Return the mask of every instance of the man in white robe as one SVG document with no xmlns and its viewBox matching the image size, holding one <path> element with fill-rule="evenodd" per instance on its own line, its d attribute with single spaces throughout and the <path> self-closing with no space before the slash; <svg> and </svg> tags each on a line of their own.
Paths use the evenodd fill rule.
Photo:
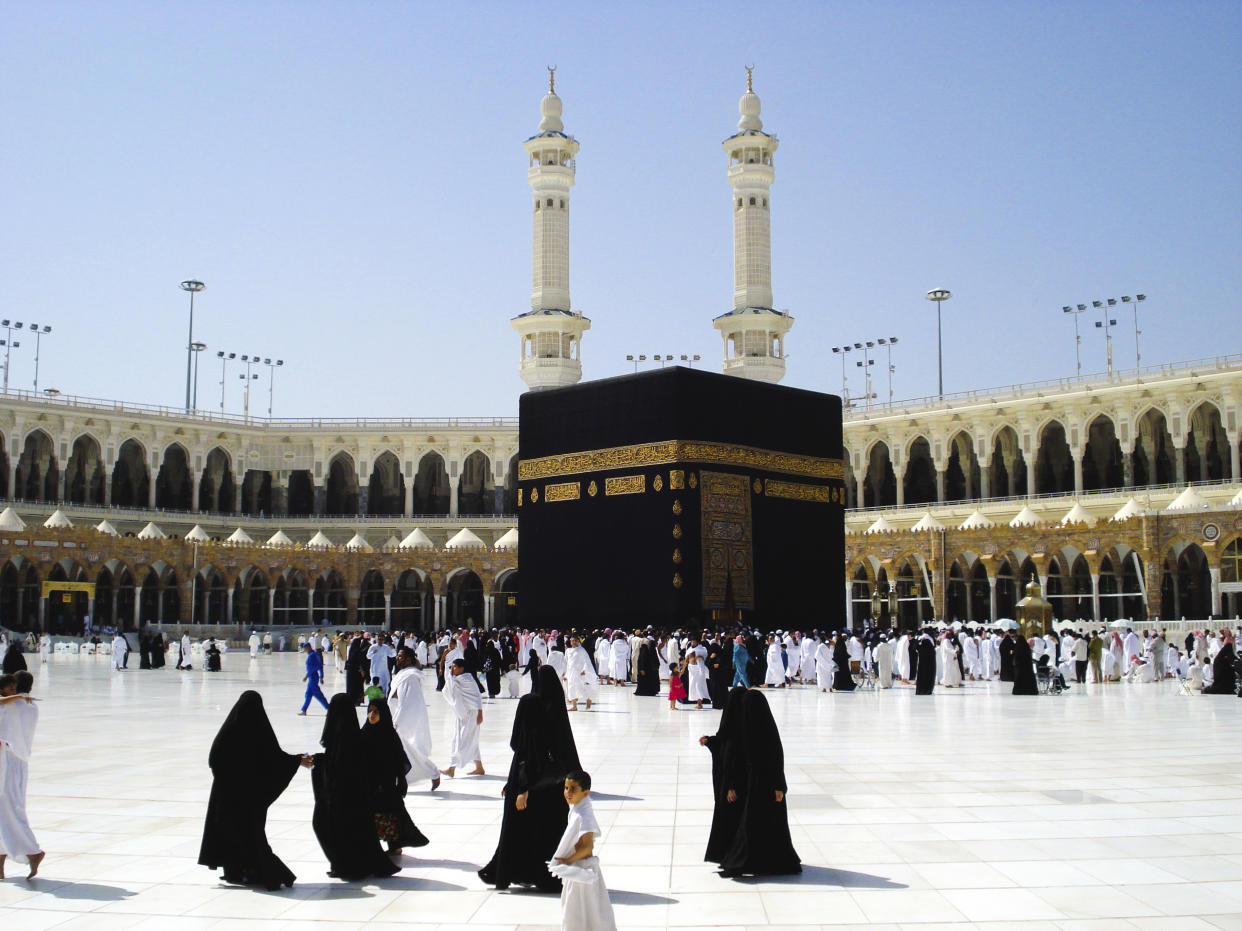
<svg viewBox="0 0 1242 931">
<path fill-rule="evenodd" d="M 788 632 L 783 636 L 783 641 L 786 648 L 785 653 L 787 664 L 786 672 L 787 682 L 798 679 L 801 655 L 801 651 L 796 638 L 792 632 Z"/>
<path fill-rule="evenodd" d="M 617 633 L 611 645 L 610 662 L 610 673 L 615 685 L 622 685 L 626 682 L 630 668 L 630 645 L 623 633 Z"/>
<path fill-rule="evenodd" d="M 610 684 L 612 668 L 611 663 L 612 649 L 611 644 L 607 636 L 602 636 L 597 639 L 595 654 L 596 666 L 600 680 L 606 684 Z"/>
<path fill-rule="evenodd" d="M 638 671 L 638 662 L 639 652 L 643 643 L 645 642 L 645 637 L 636 630 L 632 636 L 628 638 L 630 649 L 630 677 L 631 681 L 637 681 Z"/>
<path fill-rule="evenodd" d="M 128 643 L 119 629 L 112 643 L 112 660 L 115 670 L 120 670 L 124 668 L 126 657 L 129 651 Z"/>
<path fill-rule="evenodd" d="M 710 695 L 708 690 L 706 661 L 692 648 L 687 654 L 686 663 L 686 677 L 688 681 L 688 701 L 696 703 L 696 709 L 702 709 L 704 701 L 711 701 Z"/>
<path fill-rule="evenodd" d="M 799 648 L 800 652 L 799 663 L 801 679 L 804 683 L 816 677 L 815 662 L 815 657 L 819 641 L 818 636 L 803 636 L 800 641 Z"/>
<path fill-rule="evenodd" d="M 387 694 L 389 689 L 390 675 L 388 662 L 389 658 L 395 656 L 395 652 L 389 644 L 385 636 L 379 636 L 367 651 L 367 657 L 370 662 L 370 671 L 373 679 L 378 678 L 379 688 Z"/>
<path fill-rule="evenodd" d="M 453 711 L 455 722 L 449 767 L 440 772 L 453 777 L 458 766 L 463 767 L 473 761 L 474 767 L 466 775 L 484 775 L 479 746 L 479 732 L 483 720 L 482 695 L 473 676 L 466 672 L 464 659 L 459 657 L 450 664 L 443 695 Z"/>
<path fill-rule="evenodd" d="M 668 665 L 675 665 L 680 663 L 681 659 L 681 652 L 679 638 L 679 633 L 675 633 L 669 637 L 666 643 L 663 657 L 665 666 L 664 671 L 666 676 Z"/>
<path fill-rule="evenodd" d="M 414 652 L 404 647 L 396 653 L 396 674 L 392 679 L 389 703 L 394 727 L 402 741 L 411 769 L 408 775 L 409 780 L 429 779 L 433 790 L 438 787 L 440 780 L 439 769 L 430 759 L 432 744 L 427 708 L 423 690 L 423 682 Z"/>
<path fill-rule="evenodd" d="M 39 650 L 42 663 L 47 663 L 52 652 L 52 641 L 50 636 L 46 634 L 42 634 L 39 639 Z"/>
<path fill-rule="evenodd" d="M 579 700 L 585 700 L 588 711 L 596 694 L 598 678 L 587 653 L 578 637 L 572 637 L 566 656 L 566 671 L 565 675 L 567 698 L 570 704 L 569 710 L 576 711 Z"/>
<path fill-rule="evenodd" d="M 861 671 L 862 663 L 864 656 L 864 648 L 862 643 L 856 634 L 852 634 L 847 641 L 847 650 L 851 666 L 851 672 Z"/>
<path fill-rule="evenodd" d="M 816 650 L 814 658 L 814 668 L 816 685 L 824 692 L 831 691 L 834 673 L 834 667 L 831 644 L 827 640 L 816 637 Z"/>
<path fill-rule="evenodd" d="M 946 688 L 961 687 L 963 683 L 957 660 L 954 638 L 949 634 L 941 639 L 938 646 L 938 669 L 941 684 Z"/>
<path fill-rule="evenodd" d="M 257 658 L 262 646 L 262 640 L 256 631 L 253 630 L 248 640 L 248 644 L 251 658 Z"/>
<path fill-rule="evenodd" d="M 547 663 L 549 648 L 546 640 L 542 631 L 537 631 L 530 641 L 530 649 L 534 650 L 539 659 L 541 664 Z"/>
<path fill-rule="evenodd" d="M 895 658 L 897 677 L 904 683 L 909 683 L 910 675 L 909 635 L 904 633 L 898 639 L 895 650 Z"/>
<path fill-rule="evenodd" d="M 192 667 L 192 644 L 188 633 L 183 633 L 180 642 L 180 646 L 178 668 L 187 669 Z"/>
<path fill-rule="evenodd" d="M 873 650 L 877 673 L 877 682 L 880 688 L 889 689 L 893 684 L 893 646 L 883 635 Z"/>
<path fill-rule="evenodd" d="M 0 878 L 4 878 L 3 865 L 7 857 L 29 865 L 28 880 L 34 878 L 45 855 L 29 824 L 26 807 L 29 764 L 39 711 L 28 696 L 33 677 L 24 669 L 11 679 L 6 676 L 6 685 L 0 692 L 3 702 L 0 706 Z"/>
<path fill-rule="evenodd" d="M 777 638 L 769 635 L 766 653 L 766 665 L 764 687 L 774 687 L 783 688 L 785 684 L 786 671 L 781 648 L 783 643 Z"/>
<path fill-rule="evenodd" d="M 1132 628 L 1127 628 L 1122 644 L 1122 650 L 1124 665 L 1123 673 L 1128 674 L 1131 669 L 1131 662 L 1130 657 L 1135 656 L 1140 656 L 1142 653 L 1142 649 L 1138 635 L 1134 632 Z"/>
</svg>

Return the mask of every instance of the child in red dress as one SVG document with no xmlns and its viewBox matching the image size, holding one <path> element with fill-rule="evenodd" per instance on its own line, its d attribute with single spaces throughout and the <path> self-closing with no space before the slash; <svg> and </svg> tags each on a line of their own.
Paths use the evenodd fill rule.
<svg viewBox="0 0 1242 931">
<path fill-rule="evenodd" d="M 674 663 L 670 663 L 669 668 L 669 696 L 670 710 L 676 710 L 678 700 L 688 697 L 684 685 L 680 673 L 680 668 L 678 664 Z"/>
</svg>

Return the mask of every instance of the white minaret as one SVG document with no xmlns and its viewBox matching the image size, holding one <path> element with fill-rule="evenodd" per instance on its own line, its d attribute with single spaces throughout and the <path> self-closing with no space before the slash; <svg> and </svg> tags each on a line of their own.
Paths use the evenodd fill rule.
<svg viewBox="0 0 1242 931">
<path fill-rule="evenodd" d="M 528 157 L 528 181 L 533 191 L 533 258 L 531 310 L 510 320 L 522 340 L 520 375 L 531 390 L 573 385 L 581 379 L 580 342 L 583 333 L 590 327 L 590 320 L 571 310 L 569 287 L 569 194 L 575 179 L 575 158 L 580 145 L 563 131 L 561 99 L 555 94 L 554 67 L 549 67 L 549 90 L 542 100 L 539 133 L 523 143 Z"/>
<path fill-rule="evenodd" d="M 714 319 L 714 326 L 721 332 L 724 344 L 723 372 L 765 382 L 778 383 L 785 374 L 784 336 L 794 323 L 790 314 L 774 309 L 771 284 L 770 187 L 774 180 L 773 155 L 779 145 L 776 137 L 762 131 L 759 97 L 753 92 L 752 77 L 753 67 L 747 67 L 747 91 L 740 97 L 738 131 L 722 144 L 729 161 L 728 178 L 732 191 L 734 275 L 733 311 Z"/>
</svg>

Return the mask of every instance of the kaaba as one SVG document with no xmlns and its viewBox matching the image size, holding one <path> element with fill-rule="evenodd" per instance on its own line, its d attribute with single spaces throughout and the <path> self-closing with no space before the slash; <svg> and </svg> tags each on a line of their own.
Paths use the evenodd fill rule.
<svg viewBox="0 0 1242 931">
<path fill-rule="evenodd" d="M 763 629 L 840 628 L 844 619 L 844 490 L 841 401 L 834 396 L 679 367 L 669 368 L 524 394 L 520 400 L 518 491 L 520 623 L 529 628 L 678 628 L 697 623 L 726 626 L 740 621 Z"/>
</svg>

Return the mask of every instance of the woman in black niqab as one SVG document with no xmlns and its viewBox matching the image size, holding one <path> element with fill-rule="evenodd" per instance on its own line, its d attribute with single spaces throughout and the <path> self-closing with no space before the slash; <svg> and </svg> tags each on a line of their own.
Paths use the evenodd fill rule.
<svg viewBox="0 0 1242 931">
<path fill-rule="evenodd" d="M 1236 656 L 1235 647 L 1231 640 L 1226 639 L 1213 662 L 1213 679 L 1211 684 L 1203 689 L 1203 694 L 1233 694 L 1236 688 L 1237 680 L 1235 670 L 1235 660 Z"/>
<path fill-rule="evenodd" d="M 1014 638 L 1014 646 L 1012 654 L 1013 672 L 1013 684 L 1012 695 L 1038 695 L 1038 685 L 1035 673 L 1030 644 L 1025 637 L 1020 634 Z"/>
<path fill-rule="evenodd" d="M 213 869 L 223 867 L 223 879 L 229 883 L 260 886 L 272 891 L 293 884 L 296 877 L 271 849 L 265 831 L 267 810 L 289 784 L 301 761 L 301 756 L 282 751 L 263 706 L 261 695 L 254 691 L 246 691 L 239 697 L 213 741 L 208 760 L 213 776 L 198 863 Z"/>
<path fill-rule="evenodd" d="M 783 750 L 778 730 L 766 698 L 759 690 L 748 690 L 742 698 L 741 735 L 745 768 L 744 785 L 737 790 L 738 800 L 732 804 L 741 806 L 738 829 L 720 864 L 724 876 L 796 874 L 801 872 L 800 859 L 792 846 L 785 797 L 787 788 L 783 767 Z"/>
<path fill-rule="evenodd" d="M 581 769 L 576 743 L 568 716 L 565 692 L 559 675 L 551 664 L 544 664 L 539 670 L 536 682 L 536 691 L 544 710 L 544 732 L 550 757 L 566 774 Z"/>
<path fill-rule="evenodd" d="M 1006 632 L 999 646 L 1000 660 L 999 677 L 1000 681 L 1012 682 L 1014 678 L 1014 670 L 1013 659 L 1015 638 Z"/>
<path fill-rule="evenodd" d="M 312 779 L 315 801 L 312 823 L 317 839 L 330 864 L 329 875 L 348 881 L 390 876 L 400 870 L 385 855 L 381 848 L 372 809 L 361 736 L 353 703 L 346 693 L 337 693 L 330 701 L 321 741 L 324 751 L 315 755 Z"/>
<path fill-rule="evenodd" d="M 714 709 L 722 710 L 726 707 L 730 690 L 730 685 L 733 680 L 732 642 L 717 635 L 709 642 L 707 659 L 709 683 L 709 691 Z"/>
<path fill-rule="evenodd" d="M 714 803 L 713 816 L 704 859 L 709 862 L 721 862 L 731 847 L 740 823 L 742 805 L 738 804 L 738 794 L 743 786 L 746 770 L 742 744 L 742 704 L 747 691 L 744 687 L 738 686 L 729 690 L 716 735 L 701 736 L 700 744 L 707 747 L 712 755 L 712 776 Z"/>
<path fill-rule="evenodd" d="M 360 732 L 360 744 L 364 765 L 364 773 L 371 798 L 371 808 L 378 838 L 386 844 L 389 855 L 400 855 L 404 847 L 425 847 L 429 842 L 413 822 L 403 802 L 408 790 L 406 776 L 411 767 L 400 738 L 396 732 L 387 702 L 375 700 L 369 703 L 367 719 Z"/>
<path fill-rule="evenodd" d="M 657 696 L 660 691 L 660 669 L 655 647 L 650 640 L 644 640 L 639 649 L 635 695 L 642 696 Z"/>
<path fill-rule="evenodd" d="M 836 636 L 833 651 L 833 660 L 836 667 L 833 679 L 833 691 L 851 691 L 857 688 L 851 673 L 850 661 L 844 632 L 839 632 Z"/>
<path fill-rule="evenodd" d="M 916 688 L 915 695 L 930 695 L 934 692 L 936 672 L 936 646 L 929 633 L 925 631 L 917 637 L 917 667 L 915 675 Z"/>
<path fill-rule="evenodd" d="M 507 781 L 503 789 L 503 812 L 498 843 L 492 858 L 477 874 L 482 881 L 501 890 L 515 884 L 533 886 L 543 892 L 560 892 L 561 880 L 548 873 L 546 864 L 554 854 L 567 824 L 568 808 L 563 796 L 563 781 L 568 768 L 555 755 L 556 740 L 543 699 L 539 694 L 529 693 L 518 700 L 510 742 L 513 755 Z"/>
<path fill-rule="evenodd" d="M 19 640 L 15 637 L 10 641 L 3 660 L 2 672 L 7 675 L 28 669 Z"/>
</svg>

